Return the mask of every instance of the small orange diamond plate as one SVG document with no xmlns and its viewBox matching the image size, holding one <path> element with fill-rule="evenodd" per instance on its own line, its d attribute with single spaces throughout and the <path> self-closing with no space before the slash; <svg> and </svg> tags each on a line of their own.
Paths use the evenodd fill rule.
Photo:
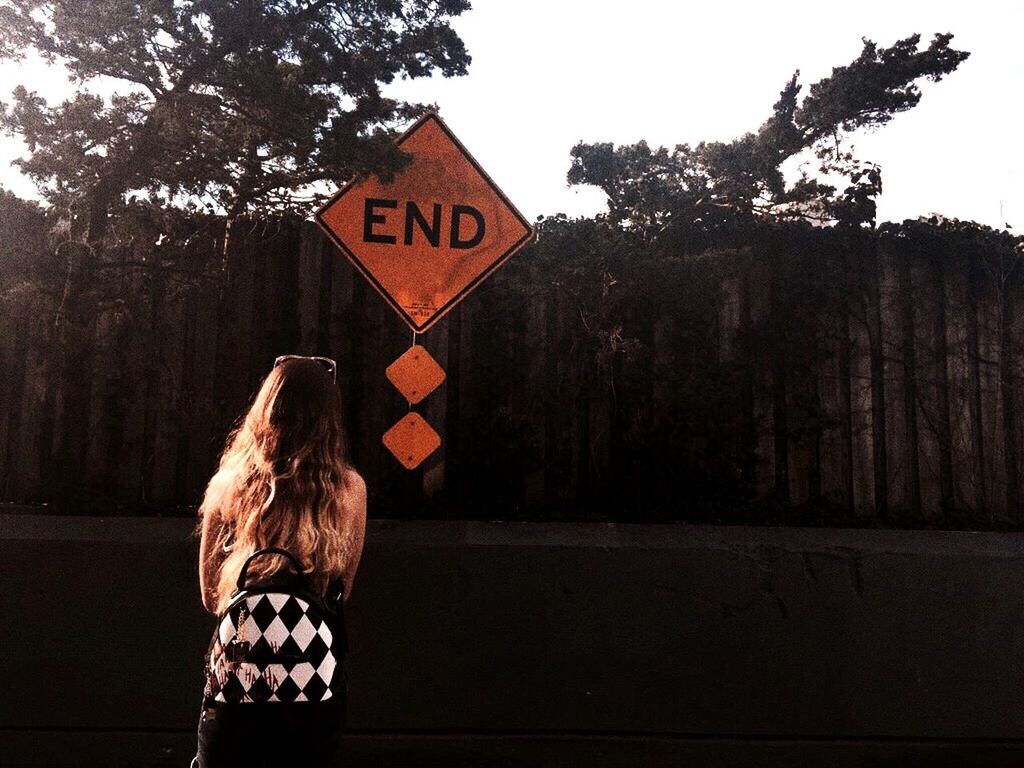
<svg viewBox="0 0 1024 768">
<path fill-rule="evenodd" d="M 411 403 L 416 404 L 437 388 L 445 379 L 445 372 L 422 345 L 413 345 L 386 369 L 386 376 L 405 398 Z"/>
<path fill-rule="evenodd" d="M 383 434 L 382 442 L 407 469 L 413 469 L 438 448 L 441 442 L 440 437 L 428 423 L 417 413 L 410 412 Z"/>
</svg>

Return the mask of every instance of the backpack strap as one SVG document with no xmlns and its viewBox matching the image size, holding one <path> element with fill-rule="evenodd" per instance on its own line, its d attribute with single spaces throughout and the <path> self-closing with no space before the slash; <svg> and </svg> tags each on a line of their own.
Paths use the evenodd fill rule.
<svg viewBox="0 0 1024 768">
<path fill-rule="evenodd" d="M 326 597 L 326 603 L 332 618 L 333 630 L 338 652 L 343 656 L 349 651 L 347 625 L 345 611 L 343 585 L 339 582 L 337 586 L 329 585 L 329 591 Z"/>
<path fill-rule="evenodd" d="M 343 579 L 339 578 L 329 582 L 326 589 L 325 600 L 331 607 L 341 607 L 343 603 L 344 589 L 344 584 Z"/>
<path fill-rule="evenodd" d="M 239 591 L 245 587 L 248 569 L 252 561 L 261 556 L 272 554 L 282 556 L 289 560 L 297 576 L 304 581 L 305 577 L 301 564 L 296 557 L 286 550 L 276 547 L 268 547 L 255 551 L 245 562 L 240 571 L 236 586 Z"/>
</svg>

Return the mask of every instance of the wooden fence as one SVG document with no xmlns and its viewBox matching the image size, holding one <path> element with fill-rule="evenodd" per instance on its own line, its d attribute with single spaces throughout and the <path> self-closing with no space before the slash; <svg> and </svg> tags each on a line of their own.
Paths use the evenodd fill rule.
<svg viewBox="0 0 1024 768">
<path fill-rule="evenodd" d="M 29 286 L 6 292 L 0 323 L 0 500 L 106 514 L 185 513 L 197 504 L 230 427 L 279 353 L 326 354 L 336 358 L 354 462 L 369 484 L 372 515 L 405 517 L 777 521 L 1001 527 L 1020 520 L 1022 330 L 1016 257 L 954 256 L 873 236 L 837 247 L 837 237 L 799 246 L 767 242 L 695 257 L 644 260 L 619 274 L 619 284 L 647 286 L 620 299 L 617 319 L 599 328 L 557 268 L 559 243 L 549 240 L 522 251 L 420 339 L 447 372 L 447 382 L 416 407 L 442 436 L 442 447 L 414 472 L 403 469 L 381 444 L 381 435 L 410 408 L 383 372 L 412 342 L 411 332 L 311 224 L 236 222 L 228 235 L 215 225 L 170 261 L 130 247 L 98 264 L 68 262 L 67 285 L 44 295 Z M 75 298 L 74 284 L 102 284 L 102 298 Z M 600 350 L 579 340 L 602 339 Z M 66 318 L 82 319 L 76 333 Z"/>
</svg>

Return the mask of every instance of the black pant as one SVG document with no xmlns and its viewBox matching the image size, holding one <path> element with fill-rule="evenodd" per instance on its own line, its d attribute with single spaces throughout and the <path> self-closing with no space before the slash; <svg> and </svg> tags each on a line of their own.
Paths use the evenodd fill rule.
<svg viewBox="0 0 1024 768">
<path fill-rule="evenodd" d="M 219 768 L 226 766 L 256 767 L 319 768 L 330 765 L 335 757 L 347 715 L 347 693 L 343 690 L 323 702 L 213 704 L 202 709 L 198 730 L 198 768 Z"/>
</svg>

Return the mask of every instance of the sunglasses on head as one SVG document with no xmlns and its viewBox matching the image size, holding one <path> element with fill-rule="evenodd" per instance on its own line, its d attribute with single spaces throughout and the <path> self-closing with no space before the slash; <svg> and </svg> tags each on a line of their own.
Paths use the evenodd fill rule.
<svg viewBox="0 0 1024 768">
<path fill-rule="evenodd" d="M 275 368 L 284 362 L 290 360 L 311 360 L 317 362 L 329 372 L 336 383 L 336 364 L 334 360 L 326 357 L 318 356 L 290 355 L 282 355 L 275 359 L 273 367 Z"/>
</svg>

